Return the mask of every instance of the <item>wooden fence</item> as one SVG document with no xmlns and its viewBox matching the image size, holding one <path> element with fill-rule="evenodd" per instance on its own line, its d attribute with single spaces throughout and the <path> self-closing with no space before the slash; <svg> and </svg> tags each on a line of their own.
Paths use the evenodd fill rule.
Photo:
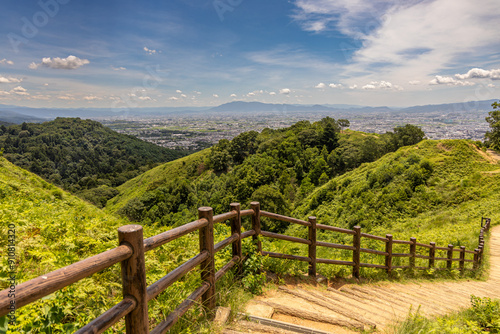
<svg viewBox="0 0 500 334">
<path fill-rule="evenodd" d="M 0 316 L 5 316 L 11 311 L 38 300 L 84 278 L 120 262 L 122 275 L 123 300 L 75 333 L 81 334 L 86 333 L 101 333 L 124 317 L 127 334 L 149 334 L 148 303 L 191 270 L 200 265 L 202 284 L 170 314 L 152 330 L 151 334 L 166 333 L 178 320 L 199 298 L 207 309 L 213 311 L 215 307 L 215 283 L 234 266 L 240 273 L 243 259 L 241 243 L 244 238 L 252 237 L 257 246 L 257 251 L 269 257 L 304 261 L 309 263 L 309 275 L 316 276 L 316 263 L 352 266 L 353 276 L 359 278 L 360 267 L 367 267 L 385 269 L 388 273 L 397 268 L 410 268 L 421 269 L 434 268 L 436 261 L 446 261 L 446 268 L 451 269 L 455 261 L 459 263 L 458 268 L 463 271 L 466 263 L 472 263 L 472 269 L 477 269 L 483 258 L 484 246 L 484 236 L 490 226 L 490 219 L 482 218 L 478 249 L 466 250 L 464 246 L 455 249 L 453 245 L 446 247 L 437 247 L 432 241 L 429 245 L 417 242 L 415 237 L 408 240 L 394 240 L 390 233 L 383 237 L 362 233 L 359 225 L 350 230 L 316 223 L 316 217 L 310 217 L 305 221 L 260 210 L 260 204 L 252 201 L 250 210 L 240 210 L 240 204 L 234 203 L 230 205 L 232 211 L 214 216 L 211 207 L 199 207 L 199 219 L 155 236 L 143 240 L 143 227 L 139 225 L 129 225 L 118 228 L 119 246 L 115 248 L 23 283 L 15 287 L 15 300 L 10 297 L 8 288 L 0 292 Z M 180 237 L 199 230 L 199 253 L 150 286 L 146 285 L 145 253 Z M 308 240 L 261 230 L 261 216 L 308 227 Z M 284 240 L 308 245 L 308 257 L 263 251 L 260 236 Z M 352 246 L 323 242 L 316 239 L 317 229 L 351 235 L 353 239 Z M 316 250 L 318 246 L 352 251 L 352 261 L 316 258 Z M 229 221 L 231 228 L 231 236 L 214 245 L 214 224 Z M 230 245 L 232 249 L 232 259 L 215 273 L 215 254 Z M 367 238 L 385 243 L 385 251 L 360 247 L 362 238 Z M 361 262 L 361 253 L 369 253 L 385 257 L 385 265 Z M 241 218 L 251 215 L 252 229 L 241 233 Z M 409 258 L 409 264 L 405 266 L 393 266 L 392 261 L 394 257 Z M 408 245 L 409 253 L 393 253 L 394 244 Z M 415 266 L 415 258 L 428 259 L 428 267 Z M 436 250 L 447 251 L 447 257 L 436 257 Z M 417 247 L 428 250 L 428 255 L 422 255 L 417 252 Z M 473 254 L 473 259 L 467 259 L 465 254 Z M 454 258 L 454 252 L 458 252 L 460 257 Z"/>
</svg>

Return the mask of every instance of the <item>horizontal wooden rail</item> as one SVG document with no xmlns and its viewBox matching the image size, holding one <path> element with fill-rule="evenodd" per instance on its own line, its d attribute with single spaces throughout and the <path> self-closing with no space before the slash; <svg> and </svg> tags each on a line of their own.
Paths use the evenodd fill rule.
<svg viewBox="0 0 500 334">
<path fill-rule="evenodd" d="M 317 263 L 331 264 L 337 265 L 341 265 L 354 266 L 355 264 L 354 262 L 350 261 L 337 260 L 327 259 L 318 258 L 317 261 Z"/>
<path fill-rule="evenodd" d="M 294 242 L 304 244 L 310 245 L 311 243 L 311 241 L 304 239 L 290 236 L 274 233 L 273 232 L 261 231 L 261 235 L 262 235 L 266 237 L 277 239 Z"/>
<path fill-rule="evenodd" d="M 319 241 L 316 242 L 317 246 L 327 247 L 331 248 L 349 250 L 355 250 L 355 247 L 347 245 L 338 244 L 325 242 Z"/>
<path fill-rule="evenodd" d="M 276 258 L 284 259 L 297 260 L 307 262 L 311 262 L 311 258 L 301 256 L 284 254 L 271 252 L 264 251 L 263 250 L 262 255 L 271 257 Z"/>
<path fill-rule="evenodd" d="M 376 250 L 364 248 L 360 248 L 360 251 L 365 253 L 369 253 L 379 255 L 387 256 L 390 254 L 387 252 Z"/>
<path fill-rule="evenodd" d="M 216 282 L 223 276 L 240 261 L 240 258 L 238 256 L 234 256 L 231 260 L 218 271 L 216 272 L 215 276 L 215 280 Z"/>
<path fill-rule="evenodd" d="M 396 244 L 404 244 L 411 245 L 412 243 L 411 241 L 399 240 L 393 240 L 393 243 Z M 446 250 L 448 249 L 446 248 L 445 248 Z"/>
<path fill-rule="evenodd" d="M 293 223 L 305 226 L 309 226 L 311 225 L 309 222 L 293 218 L 265 211 L 260 211 L 261 216 L 271 218 L 282 221 Z"/>
<path fill-rule="evenodd" d="M 208 221 L 205 219 L 201 219 L 194 221 L 162 233 L 144 240 L 144 249 L 146 252 L 172 241 L 180 237 L 205 227 L 208 225 Z"/>
<path fill-rule="evenodd" d="M 334 232 L 344 233 L 345 234 L 353 235 L 356 233 L 352 230 L 346 229 L 332 226 L 320 224 L 317 224 L 316 227 L 318 229 L 326 230 Z"/>
<path fill-rule="evenodd" d="M 388 241 L 387 238 L 378 236 L 365 233 L 361 233 L 361 236 L 367 238 L 374 240 L 383 241 L 381 242 L 386 242 Z"/>
<path fill-rule="evenodd" d="M 125 298 L 120 302 L 101 315 L 85 326 L 75 332 L 74 334 L 95 334 L 102 333 L 128 314 L 137 306 L 137 302 L 132 298 Z"/>
<path fill-rule="evenodd" d="M 234 234 L 222 241 L 218 243 L 214 246 L 214 250 L 216 253 L 223 249 L 227 246 L 231 244 L 239 239 L 239 235 L 236 233 L 234 233 Z"/>
<path fill-rule="evenodd" d="M 207 292 L 210 287 L 208 283 L 204 282 L 199 288 L 195 290 L 192 294 L 188 296 L 186 300 L 181 303 L 179 307 L 167 316 L 166 319 L 156 326 L 149 334 L 165 334 L 179 319 L 183 315 L 188 311 L 203 294 Z"/>
<path fill-rule="evenodd" d="M 153 299 L 170 286 L 182 277 L 187 273 L 208 259 L 209 255 L 210 254 L 206 251 L 198 254 L 175 269 L 154 283 L 150 285 L 147 289 L 147 300 L 148 302 Z"/>
<path fill-rule="evenodd" d="M 251 230 L 241 233 L 241 239 L 244 239 L 249 237 L 255 235 L 255 231 L 254 230 Z"/>
<path fill-rule="evenodd" d="M 428 244 L 420 243 L 417 242 L 416 245 L 422 247 L 430 249 L 434 247 Z"/>
<path fill-rule="evenodd" d="M 366 263 L 360 263 L 360 266 L 363 267 L 376 268 L 383 269 L 387 269 L 387 266 L 383 265 L 374 264 Z"/>
<path fill-rule="evenodd" d="M 233 212 L 229 212 L 213 216 L 213 222 L 216 223 L 224 222 L 225 221 L 233 218 L 237 216 L 237 212 L 231 211 Z"/>
<path fill-rule="evenodd" d="M 248 216 L 252 216 L 254 214 L 254 210 L 250 209 L 246 209 L 248 210 L 241 210 L 240 215 L 242 216 L 240 217 Z"/>
<path fill-rule="evenodd" d="M 122 245 L 94 256 L 41 276 L 16 286 L 16 308 L 19 308 L 44 297 L 71 284 L 129 258 L 132 254 L 132 249 L 128 246 Z M 0 316 L 8 315 L 9 311 L 10 299 L 8 296 L 10 290 L 6 289 L 0 292 Z"/>
</svg>

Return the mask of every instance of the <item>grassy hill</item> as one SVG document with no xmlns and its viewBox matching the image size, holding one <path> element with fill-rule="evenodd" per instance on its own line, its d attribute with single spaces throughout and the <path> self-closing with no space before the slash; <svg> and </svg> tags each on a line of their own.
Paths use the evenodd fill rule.
<svg viewBox="0 0 500 334">
<path fill-rule="evenodd" d="M 18 284 L 118 246 L 117 230 L 119 226 L 130 224 L 129 220 L 108 214 L 87 202 L 49 183 L 37 176 L 12 164 L 4 158 L 0 156 L 0 222 L 0 234 L 5 237 L 0 238 L 0 249 L 7 250 L 8 225 L 14 223 L 16 236 L 16 272 Z M 10 327 L 8 333 L 72 333 L 117 303 L 121 298 L 121 276 L 119 264 L 69 286 L 39 301 L 23 307 L 16 311 L 18 325 L 14 328 Z M 151 284 L 199 252 L 198 235 L 192 233 L 146 254 L 147 283 Z M 195 270 L 154 300 L 149 303 L 150 317 L 155 324 L 179 305 L 200 283 L 199 271 Z M 0 290 L 7 288 L 10 268 L 6 254 L 2 251 L 0 261 Z M 195 325 L 200 311 L 193 310 L 188 313 L 188 319 L 181 322 L 172 333 L 182 332 Z M 231 258 L 230 248 L 225 252 L 219 252 L 217 259 L 217 270 Z M 219 241 L 229 236 L 230 230 L 226 226 L 218 225 L 215 240 Z M 158 234 L 170 228 L 145 226 L 144 233 L 146 237 Z M 105 333 L 125 332 L 123 321 Z M 0 332 L 5 329 L 5 316 L 0 321 Z"/>
<path fill-rule="evenodd" d="M 99 206 L 103 206 L 106 200 L 117 193 L 113 188 L 151 168 L 159 164 L 176 159 L 183 156 L 184 152 L 164 148 L 138 139 L 132 136 L 117 133 L 97 122 L 89 120 L 82 120 L 78 118 L 57 118 L 56 120 L 39 124 L 30 124 L 14 125 L 0 128 L 0 146 L 3 150 L 6 158 L 18 166 L 33 172 L 50 182 L 79 195 Z"/>
</svg>

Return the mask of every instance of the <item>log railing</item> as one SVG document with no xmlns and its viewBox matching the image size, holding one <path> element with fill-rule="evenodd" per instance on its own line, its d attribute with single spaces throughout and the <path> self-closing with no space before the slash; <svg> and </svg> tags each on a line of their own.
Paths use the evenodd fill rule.
<svg viewBox="0 0 500 334">
<path fill-rule="evenodd" d="M 242 273 L 242 239 L 252 237 L 259 253 L 269 257 L 309 262 L 309 276 L 315 276 L 317 263 L 352 266 L 353 277 L 360 278 L 360 267 L 380 268 L 390 273 L 393 269 L 402 268 L 427 269 L 435 267 L 436 261 L 446 261 L 446 269 L 451 269 L 454 262 L 458 262 L 458 269 L 464 272 L 466 263 L 472 263 L 472 270 L 477 269 L 483 258 L 485 234 L 491 226 L 490 218 L 482 218 L 478 247 L 474 250 L 466 250 L 464 246 L 455 249 L 453 245 L 438 248 L 434 242 L 428 244 L 418 243 L 416 238 L 405 240 L 394 240 L 392 235 L 388 234 L 384 237 L 377 236 L 361 232 L 361 227 L 356 226 L 351 230 L 316 223 L 316 217 L 310 217 L 306 221 L 260 210 L 260 204 L 252 201 L 250 210 L 240 210 L 240 203 L 231 203 L 229 212 L 214 216 L 211 207 L 199 207 L 199 219 L 192 222 L 144 240 L 142 225 L 125 225 L 118 229 L 119 246 L 107 251 L 23 283 L 15 287 L 15 299 L 11 299 L 8 288 L 0 292 L 0 317 L 14 310 L 40 299 L 82 279 L 121 262 L 123 300 L 75 333 L 81 334 L 86 333 L 101 333 L 124 317 L 127 334 L 139 334 L 149 333 L 148 302 L 153 299 L 190 271 L 199 266 L 202 283 L 180 305 L 152 330 L 151 334 L 165 333 L 201 298 L 202 304 L 211 312 L 215 307 L 215 283 L 235 266 L 238 273 Z M 149 286 L 146 285 L 145 253 L 195 231 L 199 232 L 199 253 Z M 308 238 L 304 239 L 261 230 L 261 216 L 304 226 L 308 228 Z M 308 245 L 308 256 L 275 253 L 262 250 L 261 236 Z M 352 251 L 352 261 L 316 258 L 317 246 Z M 336 244 L 317 240 L 317 230 L 352 235 L 353 240 L 352 245 Z M 214 224 L 230 221 L 231 235 L 220 243 L 214 244 Z M 215 273 L 215 254 L 230 245 L 232 249 L 232 259 Z M 385 257 L 385 265 L 360 262 L 362 252 Z M 385 243 L 385 251 L 361 247 L 363 238 Z M 241 233 L 241 217 L 251 216 L 252 230 Z M 393 258 L 409 258 L 409 264 L 404 266 L 393 266 Z M 408 253 L 394 253 L 393 249 L 396 244 L 408 245 Z M 417 258 L 428 260 L 428 266 L 422 267 L 415 264 Z M 421 255 L 416 249 L 427 249 L 428 255 Z M 437 251 L 446 252 L 446 257 L 436 257 Z M 465 254 L 473 254 L 473 259 L 467 259 Z M 454 253 L 459 253 L 459 257 L 454 259 Z"/>
</svg>

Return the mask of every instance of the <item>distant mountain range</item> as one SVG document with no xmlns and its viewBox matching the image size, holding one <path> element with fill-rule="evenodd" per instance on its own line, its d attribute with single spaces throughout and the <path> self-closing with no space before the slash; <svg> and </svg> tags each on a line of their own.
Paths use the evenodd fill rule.
<svg viewBox="0 0 500 334">
<path fill-rule="evenodd" d="M 373 113 L 390 112 L 413 113 L 444 112 L 442 113 L 477 111 L 491 111 L 491 104 L 499 99 L 488 100 L 445 104 L 416 106 L 401 108 L 382 106 L 375 107 L 343 104 L 310 105 L 290 104 L 272 104 L 268 103 L 235 101 L 214 107 L 170 107 L 117 109 L 109 108 L 34 108 L 4 105 L 0 105 L 0 122 L 15 123 L 29 122 L 34 123 L 52 120 L 58 117 L 75 117 L 95 119 L 100 118 L 154 116 L 170 116 L 174 117 L 183 115 L 216 114 L 233 113 L 231 114 L 272 113 L 282 112 L 293 113 L 345 113 L 349 114 L 358 113 Z"/>
</svg>

